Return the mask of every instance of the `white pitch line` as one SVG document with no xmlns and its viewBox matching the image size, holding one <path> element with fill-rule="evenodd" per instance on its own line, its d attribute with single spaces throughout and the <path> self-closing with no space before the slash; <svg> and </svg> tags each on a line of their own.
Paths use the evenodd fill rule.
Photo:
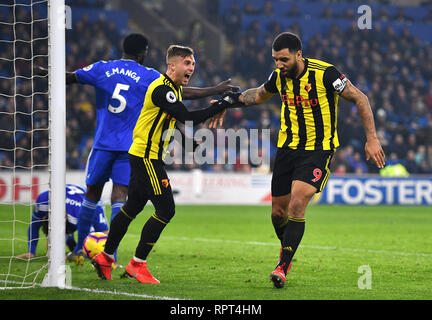
<svg viewBox="0 0 432 320">
<path fill-rule="evenodd" d="M 143 294 L 130 293 L 130 292 L 113 291 L 98 289 L 84 288 L 69 286 L 60 289 L 64 290 L 81 291 L 98 294 L 108 294 L 126 296 L 143 298 L 155 300 L 186 300 L 178 298 L 154 296 Z M 42 287 L 42 285 L 38 283 L 25 283 L 14 281 L 7 281 L 7 283 L 16 284 L 25 285 L 29 286 L 28 288 L 24 287 L 0 287 L 0 290 L 13 289 L 31 289 L 31 286 L 35 286 Z M 0 283 L 6 283 L 4 280 L 0 280 Z"/>
<path fill-rule="evenodd" d="M 397 255 L 406 256 L 414 256 L 432 258 L 432 254 L 428 253 L 406 252 L 398 251 L 378 250 L 368 249 L 350 248 L 334 247 L 326 246 L 304 245 L 299 246 L 308 249 L 329 250 L 366 253 L 383 254 Z M 246 245 L 265 246 L 280 247 L 278 243 L 247 241 L 232 240 L 220 239 L 198 238 L 179 237 L 173 236 L 166 236 L 165 238 L 176 240 L 193 241 L 207 242 L 220 243 L 237 244 Z"/>
<path fill-rule="evenodd" d="M 155 300 L 186 300 L 184 299 L 169 297 L 163 296 L 165 297 L 147 295 L 145 294 L 139 294 L 126 292 L 116 291 L 110 291 L 98 289 L 83 288 L 77 287 L 68 287 L 64 288 L 67 289 L 77 291 L 83 291 L 98 294 L 100 293 L 105 294 L 119 295 L 133 297 L 145 298 Z"/>
</svg>

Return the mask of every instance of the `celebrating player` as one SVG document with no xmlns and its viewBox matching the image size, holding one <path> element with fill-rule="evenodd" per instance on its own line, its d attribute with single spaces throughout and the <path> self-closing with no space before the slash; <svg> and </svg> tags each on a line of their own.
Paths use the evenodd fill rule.
<svg viewBox="0 0 432 320">
<path fill-rule="evenodd" d="M 339 144 L 337 130 L 337 107 L 339 96 L 355 104 L 366 132 L 365 154 L 367 160 L 372 159 L 378 168 L 385 166 L 385 155 L 377 138 L 373 116 L 367 97 L 330 63 L 303 57 L 301 40 L 292 33 L 284 32 L 275 38 L 272 47 L 272 55 L 277 67 L 266 82 L 258 88 L 249 89 L 241 93 L 230 94 L 231 107 L 250 106 L 263 103 L 279 92 L 282 101 L 281 112 L 281 127 L 279 133 L 271 186 L 272 206 L 271 218 L 276 233 L 281 242 L 280 256 L 276 269 L 272 272 L 270 277 L 275 287 L 282 288 L 286 281 L 286 275 L 291 267 L 293 257 L 303 236 L 305 227 L 305 210 L 313 195 L 322 191 L 330 175 L 329 164 L 334 153 Z M 210 126 L 222 123 L 223 112 L 212 119 Z"/>
<path fill-rule="evenodd" d="M 142 230 L 141 237 L 134 256 L 125 268 L 125 275 L 136 278 L 140 283 L 160 283 L 157 279 L 152 276 L 147 267 L 146 259 L 164 229 L 173 217 L 175 212 L 174 198 L 167 174 L 164 168 L 163 158 L 177 120 L 181 122 L 192 121 L 196 125 L 221 112 L 226 108 L 227 102 L 223 100 L 217 102 L 205 109 L 189 112 L 182 102 L 182 86 L 187 84 L 195 69 L 194 51 L 190 48 L 181 46 L 171 45 L 167 52 L 167 72 L 156 80 L 152 82 L 147 91 L 144 104 L 133 133 L 133 142 L 129 152 L 131 172 L 127 202 L 112 221 L 107 241 L 103 252 L 93 258 L 92 262 L 96 269 L 100 278 L 105 279 L 111 279 L 111 266 L 114 259 L 114 253 L 126 232 L 131 221 L 142 211 L 149 199 L 155 207 L 155 212 L 147 221 Z"/>
<path fill-rule="evenodd" d="M 33 211 L 31 222 L 28 229 L 28 246 L 29 252 L 19 255 L 18 258 L 30 258 L 35 257 L 39 236 L 40 227 L 46 236 L 48 233 L 48 221 L 49 199 L 49 191 L 43 191 L 37 198 Z M 77 229 L 77 225 L 79 213 L 85 194 L 85 189 L 79 186 L 71 184 L 66 184 L 66 204 L 65 208 L 66 216 L 66 235 L 67 233 L 66 243 L 70 251 L 72 252 L 76 245 L 73 234 Z M 108 232 L 108 228 L 107 221 L 103 207 L 99 205 L 96 208 L 96 213 L 91 225 L 95 232 Z"/>
<path fill-rule="evenodd" d="M 160 76 L 160 72 L 142 65 L 148 50 L 148 40 L 141 34 L 131 34 L 123 40 L 123 55 L 121 59 L 110 61 L 101 61 L 66 74 L 66 84 L 78 83 L 91 85 L 96 88 L 96 110 L 97 122 L 93 148 L 88 160 L 86 176 L 87 191 L 81 207 L 78 224 L 78 239 L 74 254 L 77 264 L 81 261 L 83 241 L 88 234 L 97 204 L 100 199 L 105 184 L 111 177 L 113 184 L 111 199 L 111 222 L 125 202 L 130 174 L 128 151 L 132 143 L 132 131 L 139 116 L 149 84 Z M 230 78 L 214 87 L 202 88 L 184 88 L 183 95 L 184 99 L 195 99 L 223 93 L 227 90 L 235 90 L 239 88 L 229 85 Z"/>
</svg>

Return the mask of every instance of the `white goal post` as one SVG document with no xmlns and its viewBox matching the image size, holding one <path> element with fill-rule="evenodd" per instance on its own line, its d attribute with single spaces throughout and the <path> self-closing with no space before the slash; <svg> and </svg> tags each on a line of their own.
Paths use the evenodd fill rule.
<svg viewBox="0 0 432 320">
<path fill-rule="evenodd" d="M 49 85 L 49 118 L 50 138 L 49 142 L 50 192 L 50 208 L 49 225 L 48 248 L 48 277 L 45 285 L 53 287 L 65 287 L 65 182 L 66 160 L 66 140 L 65 136 L 66 128 L 66 106 L 65 73 L 66 69 L 65 64 L 65 5 L 64 0 L 48 0 L 48 57 L 49 69 L 48 77 Z M 55 239 L 55 241 L 50 241 L 50 239 Z"/>
</svg>

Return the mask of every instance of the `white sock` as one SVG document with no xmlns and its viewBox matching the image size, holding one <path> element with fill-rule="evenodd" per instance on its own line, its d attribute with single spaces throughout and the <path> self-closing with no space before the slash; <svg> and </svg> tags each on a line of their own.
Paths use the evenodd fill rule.
<svg viewBox="0 0 432 320">
<path fill-rule="evenodd" d="M 133 259 L 134 261 L 139 262 L 146 262 L 146 260 L 143 260 L 134 256 Z"/>
</svg>

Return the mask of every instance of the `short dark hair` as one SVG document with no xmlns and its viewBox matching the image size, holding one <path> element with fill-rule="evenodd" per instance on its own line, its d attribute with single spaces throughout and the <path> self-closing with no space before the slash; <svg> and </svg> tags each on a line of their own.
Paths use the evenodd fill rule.
<svg viewBox="0 0 432 320">
<path fill-rule="evenodd" d="M 144 35 L 136 33 L 132 33 L 134 34 L 129 34 L 123 41 L 123 52 L 129 55 L 136 56 L 146 52 L 148 49 L 148 40 Z"/>
<path fill-rule="evenodd" d="M 194 52 L 192 48 L 184 46 L 178 45 L 170 45 L 167 51 L 166 60 L 167 64 L 169 60 L 169 59 L 176 56 L 180 56 L 184 58 L 194 54 Z"/>
<path fill-rule="evenodd" d="M 280 34 L 274 39 L 272 47 L 274 51 L 279 51 L 283 49 L 288 48 L 290 52 L 296 52 L 300 50 L 302 50 L 302 43 L 299 37 L 296 35 L 290 32 L 284 32 Z"/>
</svg>

